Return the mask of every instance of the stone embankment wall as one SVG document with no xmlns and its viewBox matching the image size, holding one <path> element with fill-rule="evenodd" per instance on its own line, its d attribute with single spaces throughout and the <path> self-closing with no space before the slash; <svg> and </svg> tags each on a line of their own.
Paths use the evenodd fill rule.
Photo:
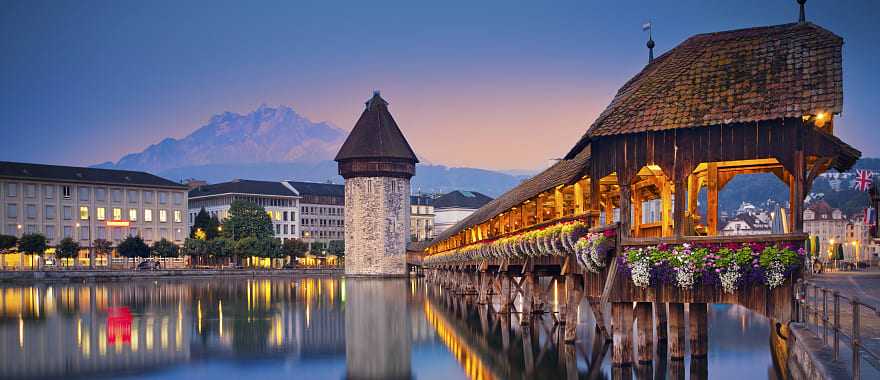
<svg viewBox="0 0 880 380">
<path fill-rule="evenodd" d="M 302 269 L 268 270 L 208 270 L 204 269 L 194 270 L 152 270 L 148 271 L 120 270 L 64 270 L 42 271 L 10 271 L 0 272 L 0 283 L 8 282 L 59 281 L 122 281 L 141 278 L 204 278 L 229 276 L 248 277 L 264 277 L 269 276 L 276 277 L 281 276 L 285 277 L 304 276 L 329 276 L 342 274 L 342 268 L 332 268 L 311 269 L 304 268 Z"/>
<path fill-rule="evenodd" d="M 842 360 L 834 360 L 831 348 L 823 344 L 822 340 L 800 323 L 791 323 L 789 327 L 788 344 L 788 357 L 786 361 L 790 379 L 794 380 L 837 379 L 853 379 L 850 371 L 851 365 L 844 357 L 843 353 L 841 353 Z"/>
<path fill-rule="evenodd" d="M 345 249 L 346 255 L 345 274 L 350 275 L 373 276 L 406 276 L 406 243 L 409 237 L 410 219 L 410 179 L 386 177 L 353 177 L 345 180 Z"/>
</svg>

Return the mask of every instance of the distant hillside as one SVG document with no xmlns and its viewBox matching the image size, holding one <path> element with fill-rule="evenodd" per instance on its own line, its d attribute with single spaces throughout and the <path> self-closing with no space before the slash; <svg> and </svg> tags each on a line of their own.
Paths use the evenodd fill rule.
<svg viewBox="0 0 880 380">
<path fill-rule="evenodd" d="M 98 167 L 148 171 L 157 173 L 189 166 L 272 162 L 315 162 L 331 159 L 346 136 L 346 132 L 325 122 L 315 123 L 297 113 L 290 107 L 282 106 L 275 108 L 263 106 L 245 115 L 229 112 L 213 116 L 208 123 L 182 139 L 167 138 L 141 152 L 128 154 L 115 163 L 109 162 L 98 165 Z"/>
</svg>

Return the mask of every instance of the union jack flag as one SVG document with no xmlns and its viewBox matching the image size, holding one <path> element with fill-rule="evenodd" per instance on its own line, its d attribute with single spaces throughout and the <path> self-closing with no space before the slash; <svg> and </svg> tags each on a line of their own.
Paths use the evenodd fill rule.
<svg viewBox="0 0 880 380">
<path fill-rule="evenodd" d="M 873 207 L 869 207 L 865 209 L 864 220 L 864 224 L 868 226 L 872 226 L 876 225 L 877 221 L 877 210 Z"/>
<path fill-rule="evenodd" d="M 867 191 L 871 187 L 872 177 L 873 173 L 869 170 L 857 170 L 856 182 L 855 183 L 855 188 L 860 191 Z"/>
</svg>

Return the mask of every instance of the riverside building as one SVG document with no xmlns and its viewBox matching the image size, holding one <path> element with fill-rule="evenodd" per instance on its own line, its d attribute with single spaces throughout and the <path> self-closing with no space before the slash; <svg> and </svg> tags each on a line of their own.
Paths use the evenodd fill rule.
<svg viewBox="0 0 880 380">
<path fill-rule="evenodd" d="M 78 259 L 81 265 L 89 265 L 94 240 L 101 239 L 110 241 L 114 246 L 127 236 L 140 236 L 149 244 L 164 238 L 180 245 L 188 233 L 186 219 L 187 205 L 186 186 L 145 172 L 10 162 L 0 162 L 0 213 L 3 219 L 3 233 L 20 237 L 24 234 L 41 233 L 52 247 L 65 237 L 76 239 L 82 248 Z M 6 254 L 2 264 L 9 266 L 34 266 L 33 260 L 20 258 L 15 254 Z M 95 255 L 95 266 L 106 266 L 109 258 L 104 255 Z"/>
</svg>

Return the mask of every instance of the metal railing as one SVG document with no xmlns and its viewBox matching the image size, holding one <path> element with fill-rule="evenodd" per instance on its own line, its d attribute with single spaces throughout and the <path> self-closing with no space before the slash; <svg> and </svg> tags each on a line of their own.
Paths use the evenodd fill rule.
<svg viewBox="0 0 880 380">
<path fill-rule="evenodd" d="M 862 352 L 866 354 L 876 363 L 880 362 L 880 355 L 863 344 L 861 321 L 861 312 L 870 310 L 876 317 L 880 318 L 880 311 L 877 306 L 862 302 L 858 297 L 842 295 L 839 291 L 822 287 L 808 281 L 799 280 L 795 289 L 795 300 L 797 307 L 796 319 L 810 329 L 814 324 L 816 334 L 827 347 L 829 343 L 829 323 L 833 340 L 831 344 L 834 360 L 840 360 L 840 345 L 841 341 L 848 344 L 852 352 L 852 373 L 853 379 L 860 380 Z M 849 304 L 843 306 L 851 308 L 851 317 L 849 333 L 841 324 L 841 300 Z M 832 309 L 829 315 L 829 301 L 831 301 Z M 875 339 L 880 337 L 870 337 Z"/>
</svg>

